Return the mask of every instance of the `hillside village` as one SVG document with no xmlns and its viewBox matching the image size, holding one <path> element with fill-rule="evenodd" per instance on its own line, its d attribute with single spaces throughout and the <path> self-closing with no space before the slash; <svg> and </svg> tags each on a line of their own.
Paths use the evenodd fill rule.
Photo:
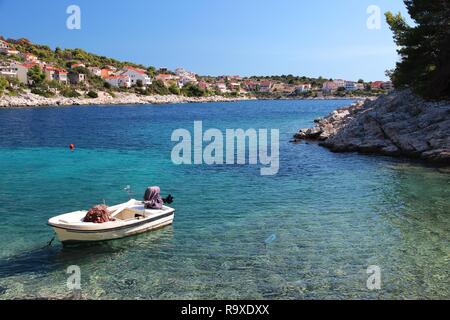
<svg viewBox="0 0 450 320">
<path fill-rule="evenodd" d="M 217 77 L 201 76 L 181 68 L 172 71 L 165 68 L 146 67 L 132 63 L 118 61 L 113 59 L 88 53 L 80 49 L 51 49 L 46 46 L 33 44 L 27 39 L 5 39 L 0 36 L 0 94 L 16 95 L 28 91 L 35 94 L 47 97 L 58 95 L 66 97 L 79 97 L 96 98 L 100 91 L 109 93 L 112 97 L 118 92 L 128 92 L 140 95 L 181 95 L 189 97 L 219 96 L 232 97 L 281 98 L 309 98 L 367 96 L 383 94 L 393 89 L 390 82 L 378 81 L 370 82 L 333 79 L 298 77 L 292 75 L 259 77 L 221 76 Z"/>
</svg>

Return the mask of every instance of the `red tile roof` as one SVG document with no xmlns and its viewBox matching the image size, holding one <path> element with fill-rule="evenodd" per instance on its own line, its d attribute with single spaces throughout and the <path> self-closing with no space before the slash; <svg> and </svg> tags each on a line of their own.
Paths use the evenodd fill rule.
<svg viewBox="0 0 450 320">
<path fill-rule="evenodd" d="M 129 78 L 128 76 L 124 75 L 112 75 L 114 76 L 105 77 L 105 79 L 122 79 Z"/>
<path fill-rule="evenodd" d="M 68 72 L 64 69 L 50 66 L 46 66 L 44 67 L 45 71 L 53 71 L 63 74 L 67 74 Z"/>
<path fill-rule="evenodd" d="M 145 70 L 140 69 L 129 66 L 125 66 L 124 69 L 128 69 L 144 75 L 146 75 L 146 74 Z"/>
<path fill-rule="evenodd" d="M 35 66 L 35 65 L 39 65 L 36 63 L 22 63 L 24 64 L 19 64 L 22 66 L 26 68 L 31 68 Z"/>
</svg>

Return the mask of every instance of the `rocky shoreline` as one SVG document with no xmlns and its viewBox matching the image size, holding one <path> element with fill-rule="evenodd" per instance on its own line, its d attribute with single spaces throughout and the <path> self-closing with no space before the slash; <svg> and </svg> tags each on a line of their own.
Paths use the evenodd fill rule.
<svg viewBox="0 0 450 320">
<path fill-rule="evenodd" d="M 437 164 L 450 165 L 450 101 L 429 102 L 415 95 L 409 90 L 405 90 L 392 93 L 386 96 L 381 96 L 375 100 L 360 101 L 347 107 L 336 110 L 325 118 L 315 119 L 315 127 L 301 130 L 294 136 L 294 142 L 305 140 L 319 141 L 319 144 L 335 152 L 355 152 L 393 156 L 399 156 L 423 160 Z"/>
<path fill-rule="evenodd" d="M 226 102 L 246 100 L 251 100 L 255 98 L 244 97 L 229 98 L 221 96 L 197 97 L 189 97 L 174 95 L 157 95 L 147 96 L 128 93 L 115 93 L 115 98 L 108 93 L 104 92 L 98 92 L 98 98 L 68 98 L 61 96 L 59 96 L 48 98 L 27 92 L 16 96 L 5 96 L 0 97 L 0 108 L 27 107 L 56 106 L 92 105 L 119 105 L 142 104 L 162 104 L 183 103 Z"/>
<path fill-rule="evenodd" d="M 254 96 L 238 97 L 210 96 L 206 97 L 190 97 L 175 95 L 155 95 L 147 96 L 130 93 L 114 93 L 114 97 L 106 92 L 98 92 L 98 98 L 70 98 L 59 96 L 48 98 L 34 94 L 28 91 L 17 96 L 12 96 L 4 95 L 0 97 L 0 108 L 31 107 L 60 106 L 95 105 L 119 105 L 142 104 L 164 104 L 187 103 L 227 102 L 243 101 L 248 100 L 362 100 L 366 97 L 336 97 L 332 96 L 328 97 L 285 97 L 281 98 L 277 97 L 252 97 Z"/>
</svg>

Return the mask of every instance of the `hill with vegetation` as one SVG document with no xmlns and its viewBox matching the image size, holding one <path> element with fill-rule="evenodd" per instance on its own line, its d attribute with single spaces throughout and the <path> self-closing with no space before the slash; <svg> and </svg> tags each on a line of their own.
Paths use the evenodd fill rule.
<svg viewBox="0 0 450 320">
<path fill-rule="evenodd" d="M 81 49 L 62 49 L 58 47 L 54 50 L 45 45 L 35 44 L 25 38 L 22 38 L 17 40 L 13 39 L 5 39 L 12 47 L 12 48 L 21 52 L 27 52 L 37 56 L 40 61 L 62 68 L 70 68 L 74 63 L 84 64 L 88 66 L 96 66 L 100 68 L 108 66 L 112 66 L 118 69 L 122 68 L 125 66 L 130 66 L 147 70 L 151 75 L 155 73 L 155 68 L 151 66 L 149 67 L 131 62 L 125 61 L 121 61 L 111 58 L 87 52 Z"/>
</svg>

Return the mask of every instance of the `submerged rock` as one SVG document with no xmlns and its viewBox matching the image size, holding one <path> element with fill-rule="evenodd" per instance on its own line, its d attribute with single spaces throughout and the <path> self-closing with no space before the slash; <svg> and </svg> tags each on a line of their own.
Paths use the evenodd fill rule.
<svg viewBox="0 0 450 320">
<path fill-rule="evenodd" d="M 297 142 L 301 140 L 319 140 L 321 145 L 335 152 L 356 152 L 408 157 L 421 159 L 435 163 L 450 164 L 450 101 L 429 102 L 415 95 L 409 90 L 405 90 L 382 96 L 375 100 L 368 100 L 355 103 L 348 107 L 336 110 L 323 119 L 317 119 L 313 128 L 300 130 L 294 137 Z"/>
</svg>

